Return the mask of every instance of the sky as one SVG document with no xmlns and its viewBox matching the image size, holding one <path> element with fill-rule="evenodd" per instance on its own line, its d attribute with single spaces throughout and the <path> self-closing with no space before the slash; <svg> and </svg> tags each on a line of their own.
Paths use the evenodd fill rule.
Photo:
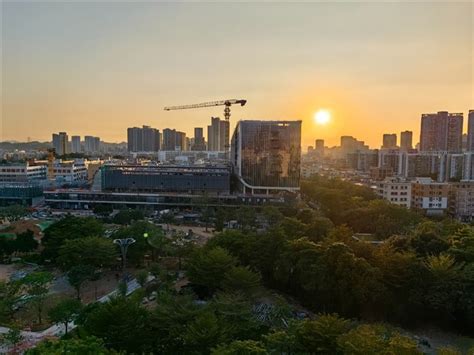
<svg viewBox="0 0 474 355">
<path fill-rule="evenodd" d="M 70 135 L 95 135 L 106 141 L 126 141 L 126 127 L 149 125 L 156 128 L 176 128 L 192 136 L 193 127 L 207 127 L 211 116 L 223 116 L 223 107 L 164 112 L 163 106 L 188 104 L 227 99 L 248 99 L 246 107 L 232 107 L 231 130 L 239 119 L 299 119 L 303 121 L 302 146 L 314 145 L 314 139 L 323 138 L 329 146 L 338 144 L 340 135 L 351 135 L 374 147 L 380 147 L 383 133 L 414 132 L 414 141 L 418 142 L 421 113 L 442 111 L 465 112 L 474 108 L 474 7 L 473 2 L 442 1 L 438 2 L 284 2 L 141 2 L 83 1 L 47 2 L 3 1 L 1 5 L 2 33 L 1 37 L 2 83 L 0 140 L 51 140 L 52 132 L 65 131 Z M 312 115 L 322 108 L 331 112 L 331 121 L 325 125 L 316 125 Z"/>
</svg>

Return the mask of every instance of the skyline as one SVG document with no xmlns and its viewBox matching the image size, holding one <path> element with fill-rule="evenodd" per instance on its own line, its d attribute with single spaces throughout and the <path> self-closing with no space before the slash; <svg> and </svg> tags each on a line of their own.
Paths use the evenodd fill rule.
<svg viewBox="0 0 474 355">
<path fill-rule="evenodd" d="M 421 114 L 441 111 L 462 112 L 467 119 L 468 109 L 474 109 L 473 70 L 473 3 L 361 3 L 243 4 L 155 3 L 151 4 L 109 3 L 19 3 L 3 2 L 2 6 L 3 94 L 1 140 L 50 140 L 52 132 L 65 131 L 70 135 L 96 135 L 109 142 L 125 142 L 127 127 L 147 125 L 157 128 L 175 128 L 192 136 L 193 127 L 207 127 L 211 116 L 223 117 L 221 107 L 185 111 L 165 112 L 163 106 L 195 103 L 232 98 L 246 98 L 247 106 L 232 108 L 231 132 L 239 119 L 303 119 L 302 147 L 313 145 L 316 138 L 324 139 L 329 146 L 338 145 L 340 135 L 351 135 L 374 147 L 380 147 L 383 133 L 398 133 L 405 130 L 413 131 L 414 143 L 419 140 Z M 332 111 L 332 121 L 325 126 L 313 124 L 313 113 L 322 109 Z"/>
</svg>

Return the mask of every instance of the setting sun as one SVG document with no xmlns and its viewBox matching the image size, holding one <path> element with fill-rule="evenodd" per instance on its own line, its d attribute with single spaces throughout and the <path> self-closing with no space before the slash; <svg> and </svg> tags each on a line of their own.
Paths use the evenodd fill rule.
<svg viewBox="0 0 474 355">
<path fill-rule="evenodd" d="M 328 123 L 330 121 L 331 117 L 330 112 L 326 110 L 318 110 L 314 115 L 314 119 L 317 124 L 324 125 Z"/>
</svg>

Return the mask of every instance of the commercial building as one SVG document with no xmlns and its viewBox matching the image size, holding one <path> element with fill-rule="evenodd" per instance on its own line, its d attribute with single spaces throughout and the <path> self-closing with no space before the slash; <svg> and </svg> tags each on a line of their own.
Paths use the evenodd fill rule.
<svg viewBox="0 0 474 355">
<path fill-rule="evenodd" d="M 55 150 L 56 154 L 60 156 L 62 155 L 69 154 L 70 152 L 70 145 L 67 133 L 65 132 L 59 132 L 59 134 L 53 134 L 52 137 L 52 141 L 53 147 Z"/>
<path fill-rule="evenodd" d="M 203 134 L 203 128 L 199 127 L 195 127 L 197 128 L 194 128 L 194 140 L 192 145 L 191 150 L 196 151 L 205 151 L 206 149 L 206 145 L 205 140 Z"/>
<path fill-rule="evenodd" d="M 413 149 L 413 132 L 411 131 L 402 131 L 400 135 L 400 150 L 405 151 L 409 151 Z"/>
<path fill-rule="evenodd" d="M 382 181 L 377 184 L 377 195 L 393 204 L 409 208 L 411 207 L 411 190 L 412 186 L 411 182 L 404 179 L 400 178 L 389 177 Z"/>
<path fill-rule="evenodd" d="M 417 178 L 412 184 L 412 197 L 411 206 L 412 208 L 424 211 L 428 215 L 440 215 L 446 212 L 448 208 L 448 200 L 450 192 L 450 185 L 447 183 L 434 182 L 431 178 Z"/>
<path fill-rule="evenodd" d="M 79 136 L 72 136 L 71 139 L 71 152 L 74 153 L 80 153 L 82 152 L 81 145 L 81 137 Z"/>
<path fill-rule="evenodd" d="M 211 125 L 208 126 L 208 151 L 229 151 L 229 133 L 230 127 L 228 121 L 222 120 L 218 117 L 211 117 Z"/>
<path fill-rule="evenodd" d="M 299 190 L 301 157 L 301 121 L 268 121 L 244 120 L 237 123 L 232 139 L 231 163 L 233 167 L 233 171 L 237 177 L 244 193 L 267 193 L 286 190 L 292 191 Z"/>
<path fill-rule="evenodd" d="M 222 166 L 188 166 L 162 165 L 106 165 L 101 168 L 102 190 L 112 192 L 130 192 L 139 193 L 146 192 L 150 193 L 155 192 L 185 192 L 191 194 L 214 194 L 229 193 L 230 189 L 230 171 L 228 167 Z"/>
<path fill-rule="evenodd" d="M 324 155 L 324 153 L 325 143 L 323 139 L 316 139 L 315 142 L 315 150 L 316 154 L 320 157 L 323 157 Z"/>
<path fill-rule="evenodd" d="M 0 183 L 11 182 L 20 183 L 35 182 L 43 181 L 47 179 L 47 165 L 32 165 L 28 163 L 19 163 L 15 164 L 11 163 L 3 164 L 0 165 Z"/>
<path fill-rule="evenodd" d="M 128 152 L 155 152 L 161 149 L 161 136 L 160 131 L 149 126 L 143 126 L 142 128 L 134 127 L 127 129 L 127 134 Z"/>
<path fill-rule="evenodd" d="M 383 134 L 383 143 L 382 148 L 385 149 L 396 149 L 397 147 L 397 136 L 394 132 L 393 134 Z"/>
<path fill-rule="evenodd" d="M 446 152 L 457 153 L 462 151 L 462 137 L 463 117 L 463 113 L 449 113 L 445 111 L 441 111 L 434 114 L 423 114 L 421 120 L 420 150 L 423 152 Z"/>
<path fill-rule="evenodd" d="M 360 141 L 355 138 L 351 136 L 341 136 L 340 138 L 340 142 L 341 152 L 344 158 L 348 153 L 353 153 L 357 151 L 364 151 L 369 150 L 369 148 L 365 143 L 364 141 Z"/>
<path fill-rule="evenodd" d="M 38 183 L 0 183 L 0 206 L 12 205 L 21 204 L 19 205 L 34 206 L 40 204 L 44 201 L 43 196 L 43 190 Z"/>
<path fill-rule="evenodd" d="M 79 161 L 58 161 L 54 163 L 53 170 L 54 178 L 57 183 L 67 185 L 79 185 L 84 184 L 88 182 L 88 171 L 84 161 L 77 160 Z"/>
</svg>

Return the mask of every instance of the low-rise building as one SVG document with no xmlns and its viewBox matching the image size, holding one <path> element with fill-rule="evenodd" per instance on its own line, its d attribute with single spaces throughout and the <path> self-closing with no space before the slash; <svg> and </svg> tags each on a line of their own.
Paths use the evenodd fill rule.
<svg viewBox="0 0 474 355">
<path fill-rule="evenodd" d="M 449 199 L 449 204 L 450 214 L 456 218 L 462 221 L 469 222 L 473 220 L 474 214 L 474 181 L 462 181 L 460 182 L 451 184 Z"/>
<path fill-rule="evenodd" d="M 378 183 L 376 192 L 379 196 L 393 204 L 401 206 L 408 208 L 411 208 L 411 193 L 412 183 L 402 178 L 389 177 L 384 180 Z"/>
<path fill-rule="evenodd" d="M 411 204 L 411 208 L 422 210 L 428 215 L 440 215 L 446 212 L 448 208 L 448 202 L 450 187 L 448 183 L 435 182 L 430 178 L 417 178 L 412 183 L 412 187 L 411 191 L 412 195 Z"/>
<path fill-rule="evenodd" d="M 0 165 L 0 182 L 18 182 L 23 183 L 35 181 L 46 180 L 47 178 L 47 167 L 43 165 L 31 165 L 27 162 L 28 163 L 9 163 Z"/>
</svg>

